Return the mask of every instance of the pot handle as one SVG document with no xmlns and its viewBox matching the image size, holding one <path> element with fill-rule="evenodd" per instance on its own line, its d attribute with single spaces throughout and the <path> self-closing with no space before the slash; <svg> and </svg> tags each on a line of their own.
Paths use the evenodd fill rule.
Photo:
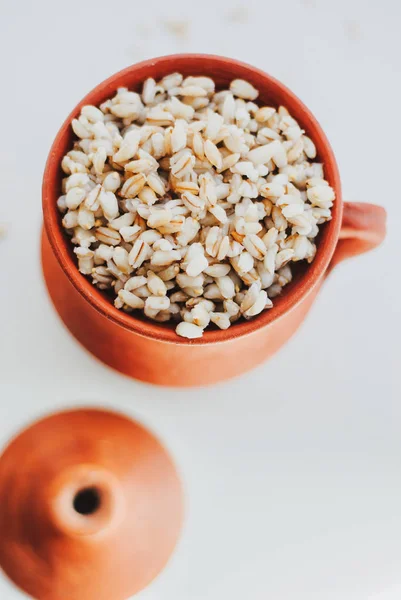
<svg viewBox="0 0 401 600">
<path fill-rule="evenodd" d="M 342 225 L 337 246 L 332 261 L 330 265 L 330 269 L 343 260 L 371 250 L 381 244 L 385 237 L 386 233 L 386 212 L 384 208 L 380 206 L 371 204 L 346 202 L 344 205 L 344 211 Z"/>
</svg>

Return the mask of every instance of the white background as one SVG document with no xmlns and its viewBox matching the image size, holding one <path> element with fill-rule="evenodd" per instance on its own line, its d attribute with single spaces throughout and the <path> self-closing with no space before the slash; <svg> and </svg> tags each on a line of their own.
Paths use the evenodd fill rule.
<svg viewBox="0 0 401 600">
<path fill-rule="evenodd" d="M 0 0 L 1 119 L 0 124 L 0 221 L 9 225 L 7 235 L 0 243 L 0 445 L 29 421 L 56 409 L 78 405 L 101 405 L 119 409 L 148 425 L 170 449 L 181 471 L 187 494 L 187 519 L 180 544 L 169 566 L 137 599 L 144 600 L 393 600 L 401 598 L 401 336 L 400 265 L 401 189 L 400 184 L 401 122 L 401 5 L 399 0 L 321 0 L 263 0 L 235 5 L 230 1 L 170 2 L 123 0 L 107 1 Z M 207 52 L 231 56 L 263 68 L 292 88 L 315 113 L 328 135 L 338 159 L 346 199 L 384 204 L 389 214 L 388 239 L 379 250 L 340 265 L 327 282 L 305 324 L 293 340 L 268 363 L 242 378 L 207 389 L 179 390 L 156 388 L 128 380 L 104 367 L 81 349 L 60 323 L 46 296 L 39 263 L 39 236 L 41 221 L 41 178 L 48 149 L 64 117 L 91 88 L 115 71 L 144 58 L 182 51 Z M 24 597 L 0 577 L 0 599 L 15 600 Z M 169 22 L 183 21 L 184 37 L 171 31 Z"/>
</svg>

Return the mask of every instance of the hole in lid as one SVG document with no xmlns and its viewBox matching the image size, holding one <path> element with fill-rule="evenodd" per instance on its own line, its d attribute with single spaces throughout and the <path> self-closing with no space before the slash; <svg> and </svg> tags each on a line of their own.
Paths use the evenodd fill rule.
<svg viewBox="0 0 401 600">
<path fill-rule="evenodd" d="M 101 497 L 100 493 L 98 489 L 94 487 L 89 487 L 81 490 L 77 492 L 74 498 L 73 503 L 74 510 L 78 513 L 85 516 L 94 514 L 99 508 L 101 503 Z"/>
</svg>

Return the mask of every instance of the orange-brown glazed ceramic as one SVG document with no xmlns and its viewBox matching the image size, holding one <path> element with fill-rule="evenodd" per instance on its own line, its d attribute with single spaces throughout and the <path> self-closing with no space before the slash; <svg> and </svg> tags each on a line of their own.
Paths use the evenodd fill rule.
<svg viewBox="0 0 401 600">
<path fill-rule="evenodd" d="M 149 584 L 164 567 L 176 544 L 183 519 L 183 499 L 181 485 L 172 461 L 161 444 L 143 427 L 118 414 L 99 410 L 84 409 L 55 414 L 36 423 L 13 440 L 0 457 L 0 568 L 26 593 L 40 600 L 125 600 Z"/>
<path fill-rule="evenodd" d="M 345 258 L 368 250 L 378 245 L 385 237 L 385 210 L 375 205 L 343 203 L 339 174 L 334 154 L 320 125 L 303 103 L 285 86 L 261 70 L 235 60 L 215 56 L 188 54 L 162 57 L 136 64 L 113 76 L 99 85 L 83 99 L 67 118 L 54 141 L 46 166 L 43 183 L 43 208 L 45 229 L 42 240 L 42 258 L 44 275 L 51 298 L 64 323 L 80 343 L 103 362 L 127 375 L 156 384 L 182 386 L 203 385 L 232 377 L 250 369 L 269 357 L 284 344 L 302 322 L 330 266 Z M 156 324 L 116 309 L 109 298 L 91 284 L 77 269 L 73 253 L 63 233 L 56 203 L 60 194 L 62 173 L 60 167 L 61 158 L 72 145 L 71 119 L 77 115 L 84 104 L 99 104 L 114 93 L 117 87 L 124 86 L 138 90 L 147 77 L 159 78 L 173 71 L 179 71 L 186 75 L 193 74 L 213 76 L 218 87 L 226 85 L 234 78 L 248 79 L 260 92 L 259 101 L 266 104 L 285 105 L 316 144 L 319 159 L 324 163 L 326 177 L 336 194 L 331 221 L 324 225 L 318 239 L 318 252 L 311 266 L 301 268 L 280 297 L 276 298 L 272 309 L 247 322 L 239 322 L 227 330 L 206 331 L 201 339 L 187 340 L 176 335 L 172 326 Z"/>
</svg>

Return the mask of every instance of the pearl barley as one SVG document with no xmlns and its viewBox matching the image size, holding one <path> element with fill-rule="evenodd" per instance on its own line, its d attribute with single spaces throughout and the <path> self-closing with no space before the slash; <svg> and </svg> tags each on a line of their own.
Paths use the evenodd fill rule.
<svg viewBox="0 0 401 600">
<path fill-rule="evenodd" d="M 173 72 L 157 82 L 150 78 L 144 82 L 141 93 L 122 88 L 98 107 L 87 105 L 71 124 L 76 139 L 60 164 L 64 174 L 57 206 L 62 215 L 62 224 L 73 245 L 79 271 L 101 290 L 108 290 L 117 309 L 129 312 L 140 311 L 157 322 L 175 321 L 177 335 L 192 340 L 200 338 L 209 326 L 225 330 L 241 318 L 250 319 L 273 306 L 273 300 L 292 279 L 292 267 L 299 261 L 312 262 L 317 251 L 315 241 L 321 225 L 330 220 L 335 193 L 324 178 L 323 165 L 316 160 L 319 149 L 285 107 L 264 106 L 255 87 L 244 79 L 234 79 L 226 89 L 216 91 L 213 79 L 203 76 L 184 76 Z"/>
</svg>

